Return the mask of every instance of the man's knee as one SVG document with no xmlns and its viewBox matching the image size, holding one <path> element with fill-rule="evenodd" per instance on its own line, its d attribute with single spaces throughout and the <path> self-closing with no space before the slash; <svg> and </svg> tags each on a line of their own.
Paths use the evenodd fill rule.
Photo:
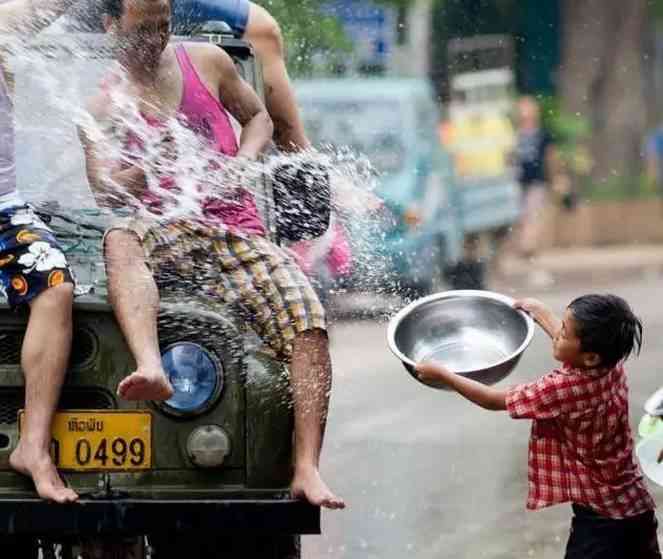
<svg viewBox="0 0 663 559">
<path fill-rule="evenodd" d="M 144 260 L 144 252 L 141 241 L 135 232 L 125 229 L 113 229 L 107 233 L 104 239 L 104 257 L 107 264 L 116 264 L 125 261 L 140 259 Z"/>
<path fill-rule="evenodd" d="M 279 24 L 269 12 L 257 4 L 251 3 L 249 20 L 245 36 L 251 42 L 258 51 L 259 55 L 271 54 L 283 58 L 285 51 L 283 35 Z"/>
<path fill-rule="evenodd" d="M 34 298 L 30 305 L 32 313 L 45 313 L 61 315 L 63 312 L 66 316 L 73 305 L 74 293 L 74 285 L 71 283 L 64 283 L 59 285 L 48 288 Z"/>
<path fill-rule="evenodd" d="M 316 348 L 326 348 L 328 345 L 328 338 L 327 331 L 322 328 L 311 328 L 301 332 L 296 335 L 294 342 L 297 346 L 303 346 L 311 349 Z"/>
</svg>

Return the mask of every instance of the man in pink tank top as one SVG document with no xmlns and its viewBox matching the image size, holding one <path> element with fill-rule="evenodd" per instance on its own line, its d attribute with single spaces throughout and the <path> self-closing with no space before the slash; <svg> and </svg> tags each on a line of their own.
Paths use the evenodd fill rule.
<svg viewBox="0 0 663 559">
<path fill-rule="evenodd" d="M 198 184 L 202 195 L 199 209 L 191 219 L 162 222 L 150 228 L 144 220 L 131 219 L 110 229 L 104 241 L 110 300 L 139 368 L 118 386 L 120 396 L 130 400 L 145 400 L 157 394 L 170 395 L 173 390 L 162 368 L 156 329 L 159 295 L 149 264 L 158 276 L 165 271 L 174 274 L 178 283 L 191 287 L 203 275 L 206 280 L 201 288 L 222 301 L 237 303 L 244 317 L 278 356 L 290 363 L 295 415 L 295 473 L 292 483 L 293 496 L 327 508 L 344 508 L 344 501 L 333 494 L 319 475 L 319 463 L 331 381 L 331 368 L 324 310 L 310 284 L 289 255 L 267 239 L 251 193 L 239 187 L 232 198 L 220 197 L 212 185 Z M 206 168 L 221 170 L 227 157 L 255 159 L 271 139 L 273 130 L 270 116 L 253 90 L 240 78 L 231 58 L 215 45 L 201 44 L 169 45 L 171 12 L 169 0 L 105 0 L 105 27 L 115 36 L 117 57 L 127 79 L 111 81 L 90 104 L 92 114 L 101 124 L 118 121 L 111 100 L 118 91 L 134 100 L 143 135 L 127 133 L 123 145 L 130 153 L 128 164 L 105 160 L 99 148 L 82 133 L 90 182 L 102 201 L 121 192 L 149 207 L 158 220 L 169 190 L 180 188 L 173 176 L 155 177 L 147 168 L 143 144 L 163 136 L 164 160 L 174 140 L 163 134 L 173 120 L 183 124 L 205 145 L 194 157 L 202 157 Z M 235 138 L 226 111 L 243 126 L 238 146 Z"/>
<path fill-rule="evenodd" d="M 292 151 L 310 148 L 310 143 L 305 134 L 304 127 L 298 111 L 294 92 L 291 85 L 286 66 L 283 34 L 277 21 L 263 6 L 248 0 L 172 0 L 173 12 L 173 23 L 176 33 L 185 35 L 187 30 L 196 25 L 210 21 L 223 21 L 228 24 L 234 34 L 250 43 L 260 61 L 265 84 L 265 92 L 267 108 L 274 121 L 274 139 L 281 150 Z M 97 7 L 98 0 L 81 0 L 89 5 L 73 18 L 73 28 L 81 31 L 98 32 L 103 30 L 100 20 L 102 10 Z"/>
</svg>

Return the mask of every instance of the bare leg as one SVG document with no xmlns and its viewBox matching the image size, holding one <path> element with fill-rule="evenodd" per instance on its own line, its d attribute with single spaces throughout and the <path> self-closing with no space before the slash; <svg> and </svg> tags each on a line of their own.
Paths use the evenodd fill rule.
<svg viewBox="0 0 663 559">
<path fill-rule="evenodd" d="M 151 272 L 147 266 L 143 249 L 137 236 L 133 232 L 122 230 L 113 230 L 106 236 L 105 255 L 108 279 L 108 295 L 118 322 L 137 364 L 137 369 L 118 385 L 118 395 L 127 400 L 168 400 L 173 394 L 173 389 L 163 369 L 158 343 L 157 320 L 159 305 L 158 290 Z"/>
<path fill-rule="evenodd" d="M 264 80 L 266 88 L 266 105 L 275 127 L 275 140 L 280 149 L 297 151 L 310 148 L 310 144 L 305 134 L 303 125 L 298 112 L 295 96 L 291 86 L 286 67 L 284 45 L 282 34 L 277 22 L 265 9 L 251 2 L 247 27 L 244 38 L 248 40 L 255 49 L 262 64 Z"/>
<path fill-rule="evenodd" d="M 326 423 L 331 385 L 331 363 L 326 333 L 321 330 L 311 330 L 299 334 L 294 341 L 291 368 L 291 381 L 294 399 L 295 423 L 295 473 L 292 484 L 293 497 L 305 499 L 315 505 L 333 509 L 345 508 L 345 502 L 333 494 L 321 478 L 319 472 L 319 461 Z"/>
<path fill-rule="evenodd" d="M 32 301 L 30 317 L 23 344 L 21 360 L 25 378 L 25 414 L 20 441 L 10 457 L 10 464 L 13 469 L 32 478 L 39 497 L 60 503 L 74 502 L 79 496 L 63 483 L 50 456 L 51 426 L 64 378 L 70 350 L 72 334 L 73 285 L 63 284 L 46 290 Z"/>
</svg>

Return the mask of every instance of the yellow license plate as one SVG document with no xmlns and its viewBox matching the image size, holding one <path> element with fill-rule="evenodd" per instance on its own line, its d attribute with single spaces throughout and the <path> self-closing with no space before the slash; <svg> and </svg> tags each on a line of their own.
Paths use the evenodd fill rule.
<svg viewBox="0 0 663 559">
<path fill-rule="evenodd" d="M 52 431 L 51 454 L 58 469 L 73 471 L 127 471 L 146 470 L 152 468 L 152 417 L 149 412 L 99 411 L 87 411 L 77 411 L 57 412 L 54 419 Z M 22 429 L 23 409 L 19 414 L 19 429 Z"/>
</svg>

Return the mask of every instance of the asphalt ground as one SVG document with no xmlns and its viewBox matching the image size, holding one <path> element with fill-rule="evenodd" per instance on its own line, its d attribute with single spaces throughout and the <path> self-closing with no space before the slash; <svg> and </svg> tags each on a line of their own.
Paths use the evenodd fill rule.
<svg viewBox="0 0 663 559">
<path fill-rule="evenodd" d="M 323 513 L 323 536 L 304 538 L 304 557 L 337 559 L 466 558 L 528 558 L 549 559 L 563 557 L 571 515 L 570 506 L 563 505 L 536 512 L 526 512 L 528 421 L 513 421 L 504 413 L 483 411 L 454 394 L 427 388 L 411 378 L 386 347 L 386 320 L 336 321 L 331 332 L 335 378 L 322 469 L 328 484 L 348 501 L 347 511 Z M 663 383 L 663 301 L 660 278 L 650 275 L 627 281 L 601 282 L 598 291 L 617 293 L 628 300 L 645 324 L 645 345 L 642 355 L 628 364 L 632 424 L 640 420 L 644 399 Z M 516 370 L 502 384 L 506 385 L 533 380 L 554 367 L 548 338 L 539 330 Z M 536 294 L 560 314 L 575 296 L 594 290 L 590 287 L 564 287 Z M 663 490 L 650 486 L 658 503 L 663 503 Z"/>
</svg>

